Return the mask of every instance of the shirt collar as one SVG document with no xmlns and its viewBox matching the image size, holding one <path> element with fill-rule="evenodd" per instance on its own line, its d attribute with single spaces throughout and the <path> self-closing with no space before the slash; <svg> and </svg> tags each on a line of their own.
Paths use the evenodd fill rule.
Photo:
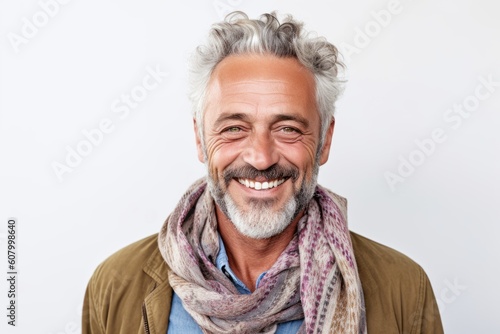
<svg viewBox="0 0 500 334">
<path fill-rule="evenodd" d="M 219 233 L 219 252 L 216 258 L 215 264 L 217 268 L 223 272 L 233 283 L 239 292 L 243 294 L 249 294 L 252 292 L 246 286 L 234 273 L 230 268 L 227 253 L 222 239 Z M 258 276 L 256 283 L 256 287 L 259 287 L 260 282 L 267 272 L 267 270 Z"/>
</svg>

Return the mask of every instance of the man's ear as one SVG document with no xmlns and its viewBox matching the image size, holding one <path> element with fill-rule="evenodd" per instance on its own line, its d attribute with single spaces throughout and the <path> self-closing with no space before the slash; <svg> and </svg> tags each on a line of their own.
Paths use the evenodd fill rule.
<svg viewBox="0 0 500 334">
<path fill-rule="evenodd" d="M 205 157 L 201 140 L 198 127 L 197 122 L 195 118 L 193 118 L 193 124 L 195 136 L 196 143 L 197 149 L 198 158 L 200 162 L 204 163 L 205 161 Z"/>
<path fill-rule="evenodd" d="M 325 164 L 328 160 L 332 141 L 333 133 L 334 133 L 335 119 L 333 118 L 328 129 L 327 130 L 324 141 L 322 150 L 321 151 L 319 164 L 321 165 Z"/>
</svg>

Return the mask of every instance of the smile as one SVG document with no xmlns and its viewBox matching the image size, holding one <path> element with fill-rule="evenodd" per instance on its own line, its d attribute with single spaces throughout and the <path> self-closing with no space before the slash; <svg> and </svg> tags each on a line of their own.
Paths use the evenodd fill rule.
<svg viewBox="0 0 500 334">
<path fill-rule="evenodd" d="M 280 185 L 287 180 L 285 178 L 281 179 L 272 180 L 263 182 L 260 182 L 249 179 L 238 178 L 237 181 L 241 184 L 249 188 L 257 190 L 264 190 L 274 188 Z"/>
</svg>

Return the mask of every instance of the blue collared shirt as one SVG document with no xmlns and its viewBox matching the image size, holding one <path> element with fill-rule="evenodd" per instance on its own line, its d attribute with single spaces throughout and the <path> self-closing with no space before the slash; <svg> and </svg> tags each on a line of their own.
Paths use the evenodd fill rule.
<svg viewBox="0 0 500 334">
<path fill-rule="evenodd" d="M 171 310 L 169 318 L 169 324 L 167 334 L 184 334 L 189 333 L 202 334 L 201 330 L 189 313 L 183 307 L 181 299 L 174 292 L 172 301 Z M 239 278 L 234 273 L 230 268 L 227 254 L 224 245 L 220 236 L 219 237 L 220 249 L 216 259 L 216 267 L 220 270 L 233 282 L 239 293 L 244 294 L 251 294 L 251 292 Z M 299 319 L 278 324 L 276 334 L 293 334 L 297 333 L 304 319 Z M 261 280 L 265 276 L 266 272 L 261 273 L 256 280 L 256 287 L 258 287 Z"/>
</svg>

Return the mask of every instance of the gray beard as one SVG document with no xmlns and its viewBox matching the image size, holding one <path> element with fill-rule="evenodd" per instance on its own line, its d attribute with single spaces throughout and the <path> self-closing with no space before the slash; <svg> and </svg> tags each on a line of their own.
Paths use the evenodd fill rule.
<svg viewBox="0 0 500 334">
<path fill-rule="evenodd" d="M 314 167 L 312 176 L 309 182 L 304 179 L 299 190 L 285 203 L 284 207 L 277 209 L 273 209 L 274 199 L 265 200 L 257 199 L 250 201 L 248 210 L 242 211 L 228 193 L 224 191 L 218 183 L 208 174 L 207 178 L 208 182 L 208 188 L 215 202 L 232 223 L 239 233 L 247 237 L 254 239 L 266 239 L 280 234 L 289 226 L 298 213 L 304 209 L 312 198 L 314 194 L 317 182 L 317 177 L 319 169 L 319 165 L 317 162 Z"/>
<path fill-rule="evenodd" d="M 287 201 L 284 207 L 276 211 L 272 207 L 272 203 L 262 200 L 255 200 L 250 203 L 250 209 L 245 211 L 240 210 L 230 196 L 226 193 L 223 198 L 224 204 L 219 206 L 229 219 L 239 232 L 247 237 L 255 239 L 264 239 L 272 237 L 281 233 L 288 227 L 297 213 L 297 202 L 294 197 Z M 224 206 L 225 210 L 221 208 Z"/>
</svg>

